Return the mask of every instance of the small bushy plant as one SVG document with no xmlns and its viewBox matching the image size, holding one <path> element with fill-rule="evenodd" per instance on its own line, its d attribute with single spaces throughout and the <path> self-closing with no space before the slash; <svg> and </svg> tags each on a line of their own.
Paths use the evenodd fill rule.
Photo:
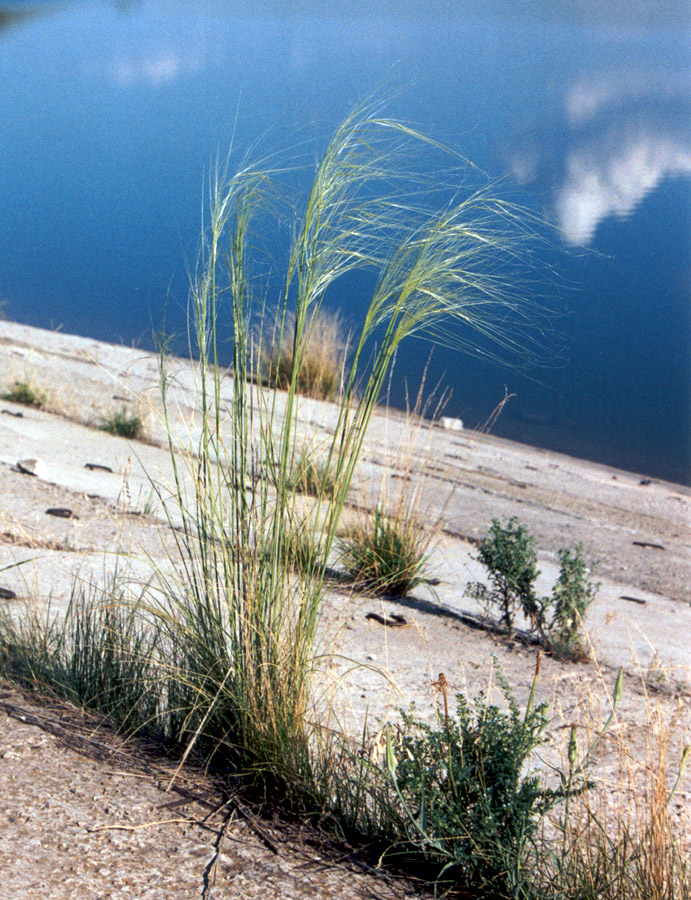
<svg viewBox="0 0 691 900">
<path fill-rule="evenodd" d="M 562 649 L 567 653 L 574 653 L 580 647 L 580 629 L 588 608 L 593 600 L 599 586 L 590 580 L 588 566 L 582 555 L 582 545 L 578 544 L 573 550 L 563 549 L 559 551 L 560 573 L 552 593 L 550 604 L 552 616 L 549 626 L 549 644 L 556 650 Z"/>
<path fill-rule="evenodd" d="M 508 711 L 502 710 L 481 695 L 471 702 L 459 692 L 455 717 L 448 714 L 445 680 L 439 677 L 444 694 L 444 713 L 440 713 L 437 728 L 404 714 L 405 731 L 396 748 L 390 738 L 387 745 L 387 767 L 399 797 L 410 842 L 430 860 L 439 863 L 439 882 L 454 882 L 458 887 L 472 888 L 476 897 L 531 897 L 531 848 L 543 815 L 570 792 L 578 789 L 564 781 L 558 789 L 545 788 L 539 775 L 524 772 L 533 751 L 545 741 L 546 704 L 528 708 L 522 715 L 507 682 L 497 669 Z"/>
<path fill-rule="evenodd" d="M 422 527 L 414 518 L 387 517 L 378 505 L 372 514 L 363 522 L 352 529 L 340 540 L 340 546 L 347 571 L 357 586 L 372 593 L 404 596 L 426 581 L 429 537 Z"/>
<path fill-rule="evenodd" d="M 488 608 L 499 607 L 501 622 L 510 634 L 512 630 L 517 609 L 535 626 L 541 617 L 541 606 L 534 589 L 534 583 L 540 573 L 537 567 L 537 558 L 534 539 L 516 517 L 512 517 L 506 526 L 502 526 L 498 519 L 494 519 L 488 536 L 480 545 L 477 557 L 489 573 L 491 585 L 489 591 L 484 584 L 469 585 L 469 592 Z"/>
<path fill-rule="evenodd" d="M 559 550 L 560 573 L 550 597 L 538 597 L 534 585 L 539 573 L 534 539 L 516 517 L 512 517 L 505 527 L 495 518 L 487 537 L 479 546 L 478 559 L 488 571 L 491 584 L 490 588 L 481 583 L 472 583 L 467 586 L 468 593 L 484 604 L 488 610 L 498 606 L 500 613 L 500 621 L 508 633 L 512 632 L 517 611 L 521 612 L 530 623 L 530 627 L 551 650 L 573 656 L 580 652 L 581 625 L 599 586 L 589 579 L 591 568 L 583 557 L 581 543 L 572 549 Z"/>
<path fill-rule="evenodd" d="M 100 418 L 98 425 L 99 430 L 105 431 L 114 435 L 131 439 L 136 439 L 141 437 L 143 432 L 143 422 L 141 416 L 135 413 L 131 413 L 124 407 L 119 409 L 115 409 Z"/>
<path fill-rule="evenodd" d="M 18 379 L 11 388 L 2 395 L 1 399 L 12 402 L 40 409 L 46 404 L 46 393 L 26 379 Z"/>
</svg>

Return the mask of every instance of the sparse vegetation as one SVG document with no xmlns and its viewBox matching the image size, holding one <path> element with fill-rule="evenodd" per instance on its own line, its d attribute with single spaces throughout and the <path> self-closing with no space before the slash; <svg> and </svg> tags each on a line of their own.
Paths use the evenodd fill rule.
<svg viewBox="0 0 691 900">
<path fill-rule="evenodd" d="M 425 398 L 426 370 L 412 407 L 408 407 L 403 425 L 398 417 L 388 423 L 390 449 L 387 453 L 391 477 L 383 477 L 373 491 L 363 485 L 360 492 L 362 496 L 355 522 L 342 532 L 338 545 L 347 575 L 357 589 L 376 594 L 406 596 L 421 585 L 433 583 L 429 562 L 436 535 L 436 527 L 444 512 L 430 509 L 423 499 L 424 488 L 432 472 L 433 442 L 429 430 L 420 427 L 429 413 L 436 419 L 448 397 L 435 389 Z M 453 493 L 450 488 L 447 503 Z"/>
<path fill-rule="evenodd" d="M 565 729 L 548 720 L 545 704 L 533 706 L 539 663 L 526 709 L 519 709 L 508 683 L 497 672 L 504 699 L 503 707 L 480 695 L 472 700 L 457 692 L 454 711 L 450 709 L 449 686 L 440 674 L 437 684 L 443 701 L 434 727 L 405 711 L 398 727 L 385 726 L 383 756 L 374 755 L 377 743 L 352 744 L 342 735 L 326 743 L 321 737 L 312 745 L 310 773 L 290 783 L 282 799 L 334 820 L 352 841 L 366 843 L 387 860 L 429 879 L 441 894 L 452 888 L 492 900 L 630 900 L 630 896 L 666 900 L 690 900 L 691 875 L 678 828 L 672 817 L 672 801 L 680 784 L 690 749 L 672 762 L 674 723 L 665 723 L 651 705 L 645 760 L 632 758 L 625 728 L 614 729 L 621 783 L 604 772 L 597 782 L 592 774 L 622 695 L 622 672 L 618 676 L 609 715 L 603 725 L 589 718 Z M 59 619 L 36 615 L 18 621 L 8 612 L 0 613 L 0 673 L 25 686 L 97 710 L 126 733 L 143 732 L 187 757 L 191 732 L 197 739 L 197 759 L 234 771 L 247 753 L 218 728 L 233 723 L 220 718 L 223 708 L 199 711 L 199 684 L 187 681 L 190 646 L 171 646 L 164 623 L 149 619 L 150 606 L 124 593 L 115 582 L 104 591 L 76 588 L 66 615 Z M 562 766 L 540 764 L 539 752 L 549 740 L 552 750 L 559 734 L 570 735 Z M 265 779 L 247 783 L 265 791 Z M 219 670 L 230 678 L 227 657 Z M 580 751 L 577 735 L 583 733 L 585 746 Z M 592 702 L 587 714 L 598 715 Z"/>
<path fill-rule="evenodd" d="M 574 549 L 563 549 L 559 551 L 560 573 L 549 602 L 551 613 L 551 619 L 546 628 L 546 639 L 549 647 L 553 650 L 568 655 L 581 651 L 581 637 L 582 627 L 587 611 L 597 592 L 598 585 L 591 581 L 590 576 L 593 566 L 589 567 L 582 555 L 582 545 L 578 544 Z"/>
<path fill-rule="evenodd" d="M 627 900 L 632 897 L 654 900 L 689 900 L 691 893 L 689 811 L 680 791 L 691 749 L 683 744 L 682 728 L 675 715 L 666 720 L 659 706 L 644 698 L 646 720 L 639 732 L 644 747 L 643 752 L 635 750 L 636 741 L 623 720 L 605 736 L 604 732 L 614 717 L 614 709 L 621 694 L 621 671 L 614 694 L 613 709 L 604 729 L 595 722 L 597 704 L 591 696 L 585 696 L 582 704 L 585 714 L 578 730 L 571 726 L 568 771 L 578 768 L 576 733 L 584 734 L 591 745 L 582 762 L 589 766 L 593 789 L 570 799 L 556 816 L 544 819 L 535 859 L 535 882 L 544 897 L 566 900 Z M 609 752 L 598 765 L 594 751 L 604 736 L 609 744 Z"/>
<path fill-rule="evenodd" d="M 164 736 L 166 719 L 159 716 L 157 706 L 161 701 L 158 691 L 163 688 L 165 678 L 156 689 L 155 683 L 160 674 L 156 631 L 146 627 L 138 608 L 114 581 L 108 594 L 92 586 L 76 583 L 65 616 L 53 616 L 49 607 L 44 613 L 30 607 L 24 617 L 16 618 L 4 609 L 0 613 L 0 671 L 3 676 L 39 693 L 63 697 L 79 706 L 87 707 L 107 717 L 110 722 L 129 734 L 146 727 L 152 736 Z"/>
<path fill-rule="evenodd" d="M 335 488 L 335 481 L 327 459 L 308 449 L 301 449 L 293 463 L 288 485 L 293 490 L 314 496 L 319 498 L 332 496 Z"/>
<path fill-rule="evenodd" d="M 130 412 L 123 405 L 123 407 L 112 410 L 98 420 L 98 429 L 114 435 L 130 439 L 137 439 L 142 437 L 143 433 L 143 421 L 141 416 L 134 412 Z"/>
<path fill-rule="evenodd" d="M 516 612 L 520 611 L 529 624 L 530 630 L 537 633 L 546 647 L 557 653 L 574 656 L 582 654 L 581 638 L 582 626 L 588 608 L 595 596 L 598 586 L 590 580 L 591 569 L 583 558 L 581 545 L 559 551 L 560 573 L 551 595 L 547 597 L 537 597 L 534 584 L 539 574 L 534 539 L 516 517 L 512 517 L 505 527 L 494 518 L 488 537 L 479 545 L 478 558 L 488 571 L 491 584 L 490 588 L 481 583 L 469 583 L 466 590 L 490 611 L 498 606 L 501 623 L 509 634 L 514 630 Z"/>
<path fill-rule="evenodd" d="M 497 607 L 500 613 L 500 621 L 509 634 L 513 630 L 516 612 L 520 610 L 533 628 L 539 627 L 539 619 L 543 613 L 534 589 L 534 583 L 539 574 L 534 538 L 529 535 L 526 527 L 520 524 L 517 518 L 512 517 L 506 526 L 502 526 L 498 519 L 494 519 L 488 536 L 481 542 L 478 553 L 478 559 L 488 571 L 491 584 L 490 590 L 482 583 L 468 585 L 472 595 L 489 609 Z"/>
<path fill-rule="evenodd" d="M 45 391 L 33 384 L 28 379 L 18 379 L 11 388 L 2 395 L 1 399 L 11 402 L 39 409 L 44 407 L 47 397 Z"/>
<path fill-rule="evenodd" d="M 386 765 L 400 802 L 400 810 L 411 844 L 420 855 L 436 862 L 439 886 L 472 889 L 478 897 L 523 898 L 534 896 L 533 857 L 536 835 L 543 816 L 566 798 L 583 792 L 589 784 L 581 777 L 574 779 L 564 773 L 557 789 L 546 788 L 540 774 L 525 772 L 535 750 L 545 742 L 546 703 L 521 712 L 506 681 L 497 669 L 508 712 L 478 696 L 472 704 L 462 693 L 456 695 L 456 715 L 449 714 L 446 680 L 440 676 L 444 705 L 436 729 L 406 714 L 403 735 L 396 745 L 388 738 Z"/>
<path fill-rule="evenodd" d="M 300 571 L 312 571 L 322 567 L 325 563 L 322 550 L 320 535 L 305 526 L 308 525 L 303 518 L 300 518 L 286 526 L 284 533 L 284 540 L 282 551 L 288 566 Z"/>
</svg>

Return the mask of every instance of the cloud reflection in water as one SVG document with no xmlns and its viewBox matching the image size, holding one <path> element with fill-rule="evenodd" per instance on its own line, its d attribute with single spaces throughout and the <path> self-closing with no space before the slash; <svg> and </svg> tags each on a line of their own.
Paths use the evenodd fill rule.
<svg viewBox="0 0 691 900">
<path fill-rule="evenodd" d="M 595 139 L 572 151 L 567 155 L 565 179 L 557 189 L 554 206 L 557 222 L 566 241 L 575 245 L 586 245 L 590 243 L 599 224 L 612 215 L 622 218 L 630 215 L 647 195 L 666 178 L 691 173 L 691 149 L 687 141 L 677 137 L 642 130 L 637 133 L 612 134 L 609 130 L 601 140 Z"/>
<path fill-rule="evenodd" d="M 552 185 L 552 213 L 565 241 L 572 245 L 590 245 L 601 223 L 613 216 L 624 218 L 630 216 L 647 196 L 666 179 L 691 174 L 691 124 L 689 80 L 685 72 L 673 67 L 648 69 L 637 67 L 628 71 L 610 70 L 576 79 L 565 89 L 562 103 L 565 137 L 563 148 L 557 155 L 558 162 L 535 140 L 512 154 L 510 165 L 515 178 L 522 184 L 546 174 L 546 167 L 557 168 L 549 175 Z"/>
</svg>

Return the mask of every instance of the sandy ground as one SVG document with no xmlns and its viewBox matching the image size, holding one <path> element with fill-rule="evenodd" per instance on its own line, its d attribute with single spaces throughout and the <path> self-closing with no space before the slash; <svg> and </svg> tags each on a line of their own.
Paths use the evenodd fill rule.
<svg viewBox="0 0 691 900">
<path fill-rule="evenodd" d="M 326 843 L 306 827 L 257 819 L 243 803 L 225 805 L 222 790 L 202 773 L 189 768 L 169 786 L 177 768 L 142 742 L 124 742 L 95 721 L 59 704 L 37 704 L 24 694 L 0 687 L 0 868 L 3 897 L 13 900 L 185 900 L 193 898 L 224 900 L 309 900 L 412 900 L 428 896 L 408 880 L 375 871 L 349 855 L 347 847 Z"/>
<path fill-rule="evenodd" d="M 474 542 L 485 535 L 493 517 L 519 516 L 539 541 L 540 588 L 547 592 L 557 576 L 557 550 L 582 542 L 586 558 L 598 560 L 597 578 L 602 583 L 587 622 L 596 663 L 568 663 L 545 658 L 539 689 L 565 730 L 587 698 L 605 711 L 618 666 L 627 672 L 620 724 L 642 745 L 651 702 L 676 723 L 680 743 L 690 743 L 691 675 L 691 493 L 685 488 L 487 436 L 426 426 L 412 438 L 404 416 L 376 415 L 360 469 L 356 503 L 371 502 L 383 484 L 391 494 L 407 487 L 401 453 L 412 461 L 412 477 L 421 490 L 418 510 L 439 529 L 430 569 L 440 583 L 402 601 L 381 601 L 338 590 L 327 598 L 324 633 L 339 636 L 341 657 L 332 660 L 327 681 L 338 713 L 348 727 L 357 728 L 366 712 L 372 721 L 414 701 L 422 715 L 433 715 L 436 700 L 433 685 L 442 671 L 452 686 L 472 695 L 487 688 L 494 654 L 521 701 L 526 699 L 535 665 L 535 650 L 468 627 L 462 616 L 479 611 L 464 591 L 467 582 L 482 579 Z M 0 324 L 0 391 L 24 377 L 48 391 L 46 412 L 0 401 L 0 568 L 22 560 L 26 564 L 0 572 L 7 607 L 19 615 L 36 600 L 64 610 L 75 576 L 102 581 L 118 559 L 139 579 L 147 576 L 146 556 L 161 560 L 169 538 L 152 481 L 165 487 L 172 477 L 161 420 L 156 359 L 140 351 L 7 323 Z M 64 734 L 42 729 L 40 709 L 21 721 L 9 706 L 28 708 L 29 701 L 9 691 L 0 715 L 0 817 L 0 868 L 7 873 L 5 897 L 177 898 L 202 896 L 203 874 L 222 826 L 217 820 L 213 834 L 189 822 L 131 831 L 89 831 L 93 825 L 144 824 L 160 816 L 160 776 L 110 775 L 122 766 L 65 745 Z M 215 897 L 308 897 L 413 896 L 414 889 L 342 870 L 304 868 L 299 840 L 276 856 L 242 819 L 241 852 L 233 841 L 226 868 L 218 864 Z M 193 406 L 195 371 L 187 361 L 174 362 L 175 427 L 181 445 L 199 427 Z M 124 406 L 144 414 L 148 442 L 127 442 L 91 427 L 111 409 Z M 304 400 L 300 414 L 306 434 L 325 435 L 334 426 L 334 410 L 328 404 Z M 404 627 L 384 627 L 367 614 L 403 614 Z M 18 462 L 39 459 L 38 477 L 21 472 Z M 688 782 L 677 796 L 683 804 L 691 797 Z M 251 892 L 263 883 L 275 885 L 268 894 Z M 48 511 L 70 510 L 65 519 Z"/>
</svg>

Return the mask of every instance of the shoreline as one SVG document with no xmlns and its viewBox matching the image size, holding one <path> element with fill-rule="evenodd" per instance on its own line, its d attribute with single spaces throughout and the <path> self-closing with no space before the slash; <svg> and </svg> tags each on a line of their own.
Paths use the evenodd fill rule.
<svg viewBox="0 0 691 900">
<path fill-rule="evenodd" d="M 517 513 L 534 534 L 546 560 L 553 561 L 560 547 L 583 543 L 587 557 L 601 560 L 599 573 L 678 602 L 691 604 L 690 561 L 691 490 L 679 485 L 491 435 L 445 429 L 424 421 L 420 433 L 434 442 L 435 466 L 425 475 L 426 461 L 420 456 L 416 470 L 424 476 L 424 503 L 439 514 L 441 531 L 451 538 L 483 538 L 494 516 L 504 520 Z M 122 473 L 135 465 L 129 444 L 91 428 L 107 410 L 123 407 L 140 411 L 147 423 L 148 443 L 137 443 L 138 474 L 129 473 L 130 493 L 147 495 L 151 489 L 143 467 L 166 471 L 168 450 L 160 405 L 159 371 L 156 356 L 145 351 L 5 322 L 0 328 L 0 362 L 6 375 L 0 389 L 5 390 L 18 378 L 27 378 L 49 394 L 46 410 L 25 409 L 23 417 L 0 414 L 0 461 L 10 468 L 23 458 L 53 454 L 54 483 L 117 501 L 120 494 Z M 362 484 L 375 488 L 395 465 L 395 450 L 411 440 L 406 415 L 398 410 L 376 410 L 362 465 Z M 195 365 L 177 357 L 170 362 L 175 374 L 178 426 L 188 431 L 194 421 Z M 336 408 L 328 402 L 304 399 L 300 400 L 304 428 L 314 435 L 329 429 Z M 121 475 L 99 481 L 95 473 L 85 473 L 70 444 L 82 451 L 83 446 Z"/>
<path fill-rule="evenodd" d="M 507 436 L 464 427 L 463 433 L 486 440 L 492 440 L 523 448 L 527 451 L 542 452 L 586 465 L 594 465 L 615 474 L 622 473 L 642 480 L 646 479 L 675 488 L 691 491 L 691 482 L 675 481 L 635 468 L 625 468 L 589 455 L 577 455 L 562 449 L 555 449 L 548 435 L 539 440 L 539 431 L 543 429 L 551 433 L 559 431 L 560 426 L 533 422 L 529 418 L 507 415 L 506 418 L 510 424 L 510 430 L 519 431 L 525 430 L 526 437 Z M 156 356 L 155 350 L 127 345 L 116 341 L 112 342 L 77 334 L 66 333 L 59 329 L 48 329 L 16 322 L 6 319 L 0 319 L 0 344 L 8 344 L 20 352 L 22 348 L 32 351 L 39 341 L 47 350 L 60 343 L 58 339 L 63 339 L 80 353 L 88 356 L 89 348 L 108 347 L 136 356 L 151 358 Z M 379 411 L 386 409 L 387 414 L 405 419 L 407 413 L 403 408 L 382 406 Z M 172 356 L 183 365 L 195 363 L 189 356 Z M 440 425 L 433 420 L 424 420 L 432 425 Z M 45 335 L 45 340 L 41 339 L 38 335 Z"/>
</svg>

